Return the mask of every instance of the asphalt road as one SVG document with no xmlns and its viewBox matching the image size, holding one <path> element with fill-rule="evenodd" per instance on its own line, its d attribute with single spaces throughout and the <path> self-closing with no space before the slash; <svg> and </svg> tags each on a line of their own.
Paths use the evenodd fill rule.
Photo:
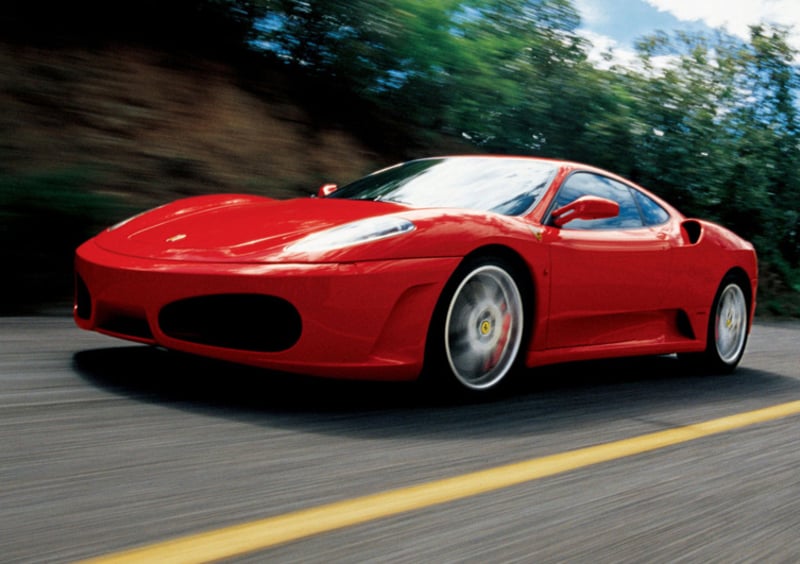
<svg viewBox="0 0 800 564">
<path fill-rule="evenodd" d="M 485 402 L 427 400 L 415 386 L 355 384 L 290 377 L 160 351 L 80 331 L 66 317 L 0 318 L 0 562 L 67 562 L 338 501 L 701 422 L 800 399 L 800 324 L 756 324 L 741 368 L 731 376 L 687 375 L 673 357 L 565 365 L 531 371 L 504 395 Z M 800 416 L 790 416 L 454 501 L 313 536 L 233 559 L 237 562 L 779 562 L 800 562 Z"/>
</svg>

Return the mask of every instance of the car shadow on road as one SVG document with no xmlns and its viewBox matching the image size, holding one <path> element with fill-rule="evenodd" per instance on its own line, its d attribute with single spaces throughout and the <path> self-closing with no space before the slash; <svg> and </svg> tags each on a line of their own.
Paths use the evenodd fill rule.
<svg viewBox="0 0 800 564">
<path fill-rule="evenodd" d="M 485 398 L 431 394 L 429 389 L 414 383 L 380 383 L 322 379 L 280 373 L 141 346 L 128 346 L 81 351 L 73 356 L 75 370 L 92 385 L 137 401 L 166 405 L 206 416 L 230 418 L 268 426 L 319 427 L 326 421 L 335 422 L 322 432 L 375 435 L 409 432 L 434 434 L 473 431 L 483 433 L 539 432 L 567 421 L 589 423 L 623 417 L 653 420 L 653 414 L 679 406 L 689 408 L 757 399 L 766 405 L 800 393 L 800 380 L 742 366 L 732 375 L 691 374 L 675 357 L 648 357 L 563 364 L 524 371 L 498 393 Z"/>
</svg>

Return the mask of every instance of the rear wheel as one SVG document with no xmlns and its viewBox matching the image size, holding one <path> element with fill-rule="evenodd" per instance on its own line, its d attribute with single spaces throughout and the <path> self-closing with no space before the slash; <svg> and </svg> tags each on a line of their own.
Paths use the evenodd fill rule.
<svg viewBox="0 0 800 564">
<path fill-rule="evenodd" d="M 523 301 L 513 266 L 499 259 L 470 260 L 460 267 L 443 292 L 429 335 L 429 371 L 436 371 L 429 378 L 444 379 L 466 391 L 483 392 L 496 388 L 516 365 L 524 328 L 524 312 Z"/>
<path fill-rule="evenodd" d="M 728 275 L 723 280 L 715 296 L 710 313 L 707 334 L 707 343 L 706 350 L 702 353 L 681 357 L 703 368 L 718 373 L 728 373 L 733 371 L 739 363 L 745 350 L 749 325 L 749 303 L 746 296 L 748 291 L 746 285 L 738 276 Z"/>
</svg>

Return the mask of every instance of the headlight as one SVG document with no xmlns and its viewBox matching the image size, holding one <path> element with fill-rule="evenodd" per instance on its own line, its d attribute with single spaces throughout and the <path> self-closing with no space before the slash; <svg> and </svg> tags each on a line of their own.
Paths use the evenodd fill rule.
<svg viewBox="0 0 800 564">
<path fill-rule="evenodd" d="M 416 226 L 410 221 L 402 218 L 391 216 L 382 216 L 352 222 L 307 236 L 286 248 L 287 252 L 321 252 L 339 249 L 354 245 L 385 239 L 413 231 Z"/>
</svg>

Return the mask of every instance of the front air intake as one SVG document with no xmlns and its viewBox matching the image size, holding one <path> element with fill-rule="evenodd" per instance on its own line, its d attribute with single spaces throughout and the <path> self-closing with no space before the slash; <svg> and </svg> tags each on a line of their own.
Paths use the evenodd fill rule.
<svg viewBox="0 0 800 564">
<path fill-rule="evenodd" d="M 279 352 L 290 348 L 299 340 L 302 328 L 300 316 L 295 307 L 287 301 L 278 297 L 254 294 L 225 294 L 188 298 L 171 303 L 162 308 L 158 319 L 161 332 L 172 338 L 199 344 L 225 348 L 263 352 Z"/>
</svg>

